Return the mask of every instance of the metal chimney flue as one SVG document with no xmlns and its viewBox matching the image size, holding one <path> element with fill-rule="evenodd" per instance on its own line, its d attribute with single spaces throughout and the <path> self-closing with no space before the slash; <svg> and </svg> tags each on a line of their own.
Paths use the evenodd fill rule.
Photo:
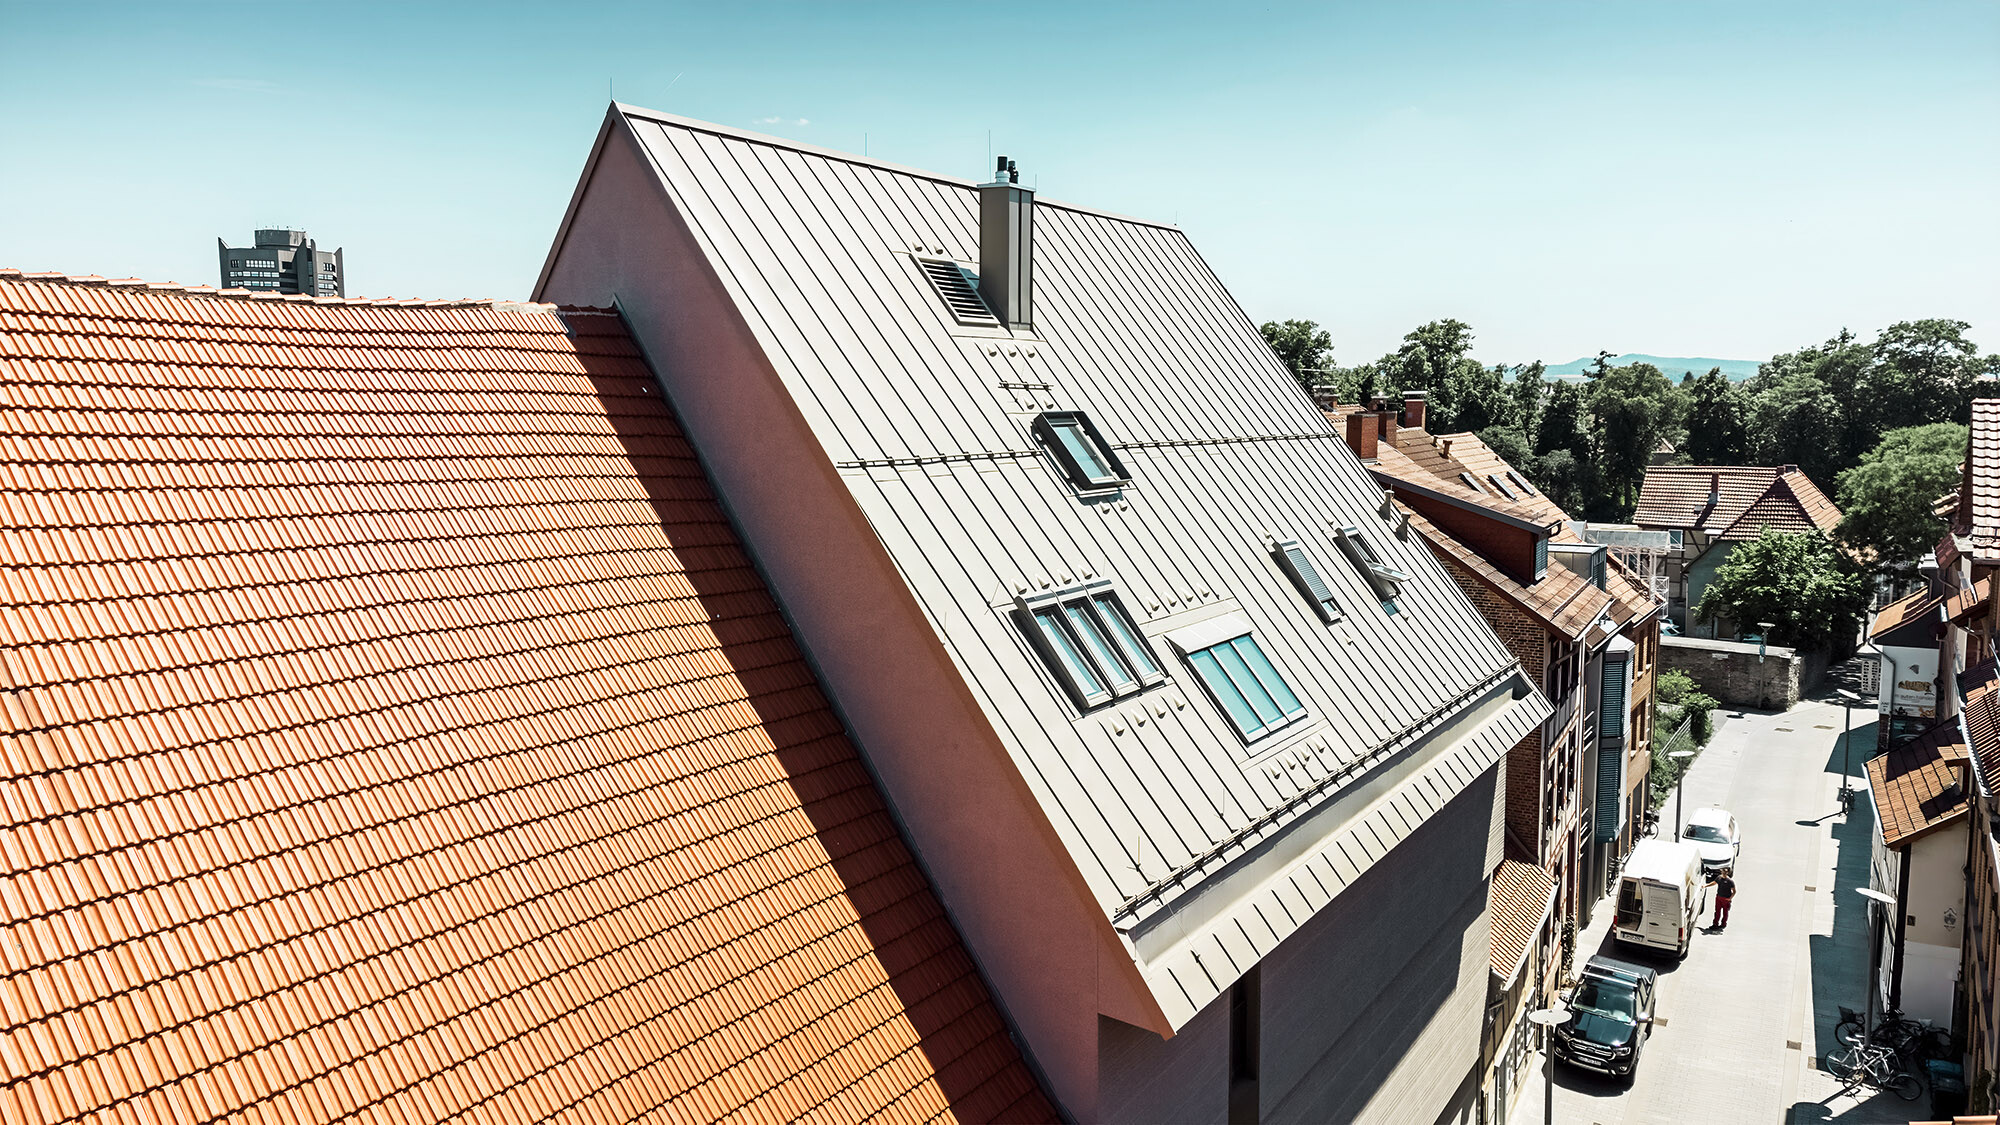
<svg viewBox="0 0 2000 1125">
<path fill-rule="evenodd" d="M 980 201 L 980 252 L 979 291 L 991 310 L 1007 327 L 1032 331 L 1033 204 L 1034 190 L 1020 186 L 1018 164 L 1003 155 L 997 158 L 994 182 L 978 186 Z"/>
</svg>

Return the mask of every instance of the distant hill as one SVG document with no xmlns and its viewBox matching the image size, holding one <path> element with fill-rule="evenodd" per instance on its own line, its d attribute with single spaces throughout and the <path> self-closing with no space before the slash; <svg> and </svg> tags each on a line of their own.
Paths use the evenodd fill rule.
<svg viewBox="0 0 2000 1125">
<path fill-rule="evenodd" d="M 1614 366 L 1624 366 L 1636 363 L 1650 363 L 1677 382 L 1684 373 L 1690 372 L 1697 376 L 1703 375 L 1713 368 L 1720 368 L 1725 377 L 1733 381 L 1742 381 L 1757 373 L 1760 361 L 1704 358 L 1665 357 L 1634 353 L 1612 357 L 1609 362 Z M 1582 376 L 1596 363 L 1593 357 L 1578 359 L 1565 364 L 1548 366 L 1546 373 L 1550 376 Z"/>
</svg>

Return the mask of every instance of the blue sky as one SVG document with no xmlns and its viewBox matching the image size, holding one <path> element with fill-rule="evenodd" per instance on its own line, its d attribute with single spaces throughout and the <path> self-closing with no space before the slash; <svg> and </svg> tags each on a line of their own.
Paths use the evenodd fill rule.
<svg viewBox="0 0 2000 1125">
<path fill-rule="evenodd" d="M 524 297 L 532 285 L 614 86 L 620 100 L 973 178 L 986 174 L 989 147 L 1015 157 L 1045 196 L 1180 224 L 1255 319 L 1309 317 L 1332 329 L 1339 363 L 1374 358 L 1420 322 L 1452 315 L 1473 325 L 1485 360 L 1563 362 L 1601 349 L 1757 359 L 1829 336 L 1930 315 L 1969 320 L 1982 347 L 2000 349 L 2000 3 L 1050 4 L 47 4 L 0 0 L 0 265 L 214 284 L 217 236 L 243 244 L 257 225 L 298 225 L 347 254 L 351 294 Z"/>
</svg>

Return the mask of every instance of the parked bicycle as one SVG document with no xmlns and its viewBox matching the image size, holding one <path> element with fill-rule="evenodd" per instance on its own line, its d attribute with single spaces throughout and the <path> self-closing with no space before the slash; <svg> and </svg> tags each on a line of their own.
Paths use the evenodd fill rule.
<svg viewBox="0 0 2000 1125">
<path fill-rule="evenodd" d="M 1929 1021 L 1907 1018 L 1900 1010 L 1892 1009 L 1878 1019 L 1869 1040 L 1872 1044 L 1894 1050 L 1912 1070 L 1926 1060 L 1952 1057 L 1950 1031 Z M 1835 1029 L 1836 1039 L 1843 1045 L 1853 1045 L 1861 1042 L 1864 1018 L 1863 1013 L 1841 1006 L 1841 1019 Z"/>
<path fill-rule="evenodd" d="M 1886 1046 L 1849 1044 L 1822 1059 L 1824 1069 L 1845 1083 L 1843 1092 L 1850 1092 L 1864 1085 L 1880 1090 L 1885 1090 L 1906 1101 L 1916 1100 L 1923 1091 L 1922 1081 L 1910 1071 L 1896 1051 Z"/>
</svg>

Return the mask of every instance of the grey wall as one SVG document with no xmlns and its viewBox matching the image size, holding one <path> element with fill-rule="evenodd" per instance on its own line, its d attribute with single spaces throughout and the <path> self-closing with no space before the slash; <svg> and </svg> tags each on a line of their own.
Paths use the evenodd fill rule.
<svg viewBox="0 0 2000 1125">
<path fill-rule="evenodd" d="M 1499 859 L 1502 785 L 1498 766 L 1482 774 L 1446 808 L 1263 960 L 1260 1086 L 1263 1119 L 1276 1122 L 1431 1123 L 1449 1116 L 1477 1092 L 1467 1081 L 1476 1069 L 1490 961 L 1487 901 L 1490 872 Z M 1227 994 L 1209 1005 L 1171 1041 L 1108 1019 L 1099 1021 L 1100 1119 L 1109 1122 L 1222 1121 L 1227 1116 Z"/>
<path fill-rule="evenodd" d="M 1757 644 L 1683 637 L 1661 637 L 1660 654 L 1662 670 L 1683 670 L 1708 694 L 1725 704 L 1769 710 L 1786 710 L 1817 685 L 1826 667 L 1825 653 L 1799 651 L 1781 646 L 1769 646 L 1760 661 Z"/>
</svg>

